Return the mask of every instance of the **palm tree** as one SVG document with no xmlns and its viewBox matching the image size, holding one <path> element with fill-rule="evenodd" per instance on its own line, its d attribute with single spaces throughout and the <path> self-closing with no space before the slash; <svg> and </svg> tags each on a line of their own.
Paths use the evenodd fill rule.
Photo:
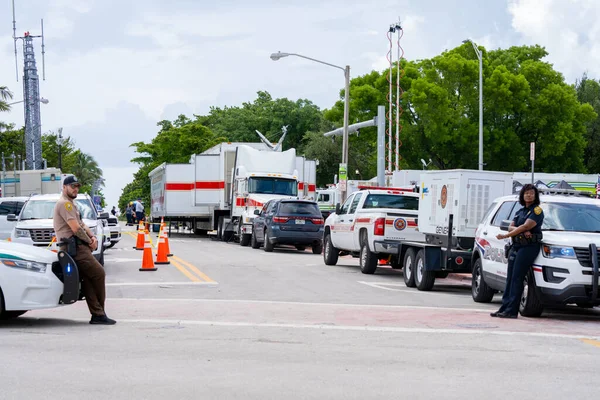
<svg viewBox="0 0 600 400">
<path fill-rule="evenodd" d="M 84 186 L 93 184 L 97 180 L 103 180 L 102 178 L 103 172 L 94 158 L 90 155 L 77 150 L 77 151 L 73 153 L 75 163 L 71 169 L 71 173 L 73 173 Z"/>
<path fill-rule="evenodd" d="M 11 91 L 5 86 L 0 86 L 0 112 L 4 111 L 8 111 L 10 110 L 10 106 L 8 104 L 8 100 L 12 99 L 13 95 Z"/>
</svg>

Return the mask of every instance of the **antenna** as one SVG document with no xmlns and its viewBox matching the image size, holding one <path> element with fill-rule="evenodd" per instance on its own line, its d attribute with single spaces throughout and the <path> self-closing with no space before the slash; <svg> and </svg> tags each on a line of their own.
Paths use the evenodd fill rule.
<svg viewBox="0 0 600 400">
<path fill-rule="evenodd" d="M 44 30 L 43 19 L 41 19 L 41 31 L 42 47 L 41 45 L 42 51 L 42 61 L 43 77 L 44 82 L 45 80 L 45 53 L 44 34 Z"/>
<path fill-rule="evenodd" d="M 13 37 L 14 45 L 15 63 L 16 79 L 18 83 L 18 63 L 17 48 L 16 27 L 15 8 L 14 4 L 14 0 L 12 0 L 13 21 Z"/>
</svg>

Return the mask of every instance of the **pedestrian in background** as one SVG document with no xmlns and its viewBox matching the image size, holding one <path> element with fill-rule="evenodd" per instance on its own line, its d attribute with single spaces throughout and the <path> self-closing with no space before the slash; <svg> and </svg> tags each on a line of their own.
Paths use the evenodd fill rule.
<svg viewBox="0 0 600 400">
<path fill-rule="evenodd" d="M 133 208 L 131 204 L 131 203 L 127 205 L 126 210 L 126 214 L 127 224 L 125 225 L 129 226 L 133 225 L 133 220 L 132 216 L 133 212 Z"/>
<path fill-rule="evenodd" d="M 519 196 L 519 202 L 523 207 L 516 214 L 508 229 L 508 234 L 497 234 L 497 240 L 512 238 L 512 247 L 508 256 L 507 278 L 501 306 L 497 312 L 491 313 L 491 317 L 508 318 L 517 318 L 524 285 L 524 279 L 540 251 L 542 236 L 541 228 L 544 218 L 544 214 L 540 205 L 539 190 L 532 184 L 525 184 L 521 190 Z"/>
<path fill-rule="evenodd" d="M 136 203 L 135 204 L 135 211 L 138 222 L 144 220 L 144 207 L 141 201 L 141 198 L 138 198 Z"/>
</svg>

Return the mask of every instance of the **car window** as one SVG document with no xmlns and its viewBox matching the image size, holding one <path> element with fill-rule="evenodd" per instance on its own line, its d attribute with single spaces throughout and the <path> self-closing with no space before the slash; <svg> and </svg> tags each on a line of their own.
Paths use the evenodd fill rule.
<svg viewBox="0 0 600 400">
<path fill-rule="evenodd" d="M 326 193 L 321 193 L 323 194 L 319 194 L 318 201 L 321 202 L 329 202 L 330 200 L 330 194 Z"/>
<path fill-rule="evenodd" d="M 491 214 L 497 205 L 498 204 L 497 202 L 493 202 L 488 208 L 484 215 L 483 219 L 480 222 L 486 223 Z"/>
<path fill-rule="evenodd" d="M 285 215 L 289 215 L 291 214 L 295 215 L 299 214 L 303 215 L 320 216 L 321 214 L 319 209 L 317 205 L 313 203 L 299 202 L 282 202 L 279 208 L 279 214 Z"/>
<path fill-rule="evenodd" d="M 0 203 L 0 215 L 6 215 L 14 212 L 12 208 L 12 207 L 9 206 L 8 202 L 2 202 L 4 203 Z"/>
<path fill-rule="evenodd" d="M 508 219 L 512 221 L 514 218 L 517 212 L 523 208 L 523 206 L 517 202 L 516 202 L 514 207 L 511 212 L 511 213 Z"/>
<path fill-rule="evenodd" d="M 351 196 L 345 201 L 340 210 L 339 215 L 347 214 L 350 207 L 350 205 L 353 199 L 353 197 Z"/>
<path fill-rule="evenodd" d="M 262 215 L 266 214 L 268 207 L 270 203 L 271 202 L 266 202 L 268 203 L 264 204 L 261 210 L 261 215 Z"/>
<path fill-rule="evenodd" d="M 492 225 L 495 226 L 500 226 L 503 220 L 509 220 L 510 215 L 513 208 L 516 203 L 515 201 L 505 201 L 500 207 L 497 212 L 492 221 Z"/>
<path fill-rule="evenodd" d="M 274 210 L 278 203 L 279 202 L 273 201 L 268 203 L 267 214 L 273 214 Z"/>
<path fill-rule="evenodd" d="M 354 198 L 351 205 L 350 209 L 349 214 L 354 214 L 362 197 L 363 194 L 361 193 L 357 193 Z"/>
<path fill-rule="evenodd" d="M 20 220 L 39 219 L 52 219 L 53 217 L 54 208 L 58 200 L 43 199 L 45 200 L 29 200 L 24 207 Z M 75 199 L 75 203 L 80 213 L 82 219 L 97 219 L 96 213 L 90 201 L 85 198 Z"/>
<path fill-rule="evenodd" d="M 596 233 L 600 232 L 600 204 L 580 204 L 552 202 L 541 204 L 544 214 L 544 220 L 542 226 L 543 230 L 567 231 L 582 232 L 592 232 Z"/>
<path fill-rule="evenodd" d="M 369 194 L 366 199 L 363 208 L 388 208 L 410 210 L 418 210 L 419 201 L 418 197 L 407 196 L 387 194 Z"/>
</svg>

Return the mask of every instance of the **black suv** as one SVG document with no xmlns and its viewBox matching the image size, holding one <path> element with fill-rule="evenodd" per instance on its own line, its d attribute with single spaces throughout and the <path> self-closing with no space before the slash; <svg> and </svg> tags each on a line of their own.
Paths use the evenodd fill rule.
<svg viewBox="0 0 600 400">
<path fill-rule="evenodd" d="M 278 199 L 267 202 L 260 211 L 256 210 L 257 217 L 253 220 L 253 228 L 251 240 L 251 246 L 256 249 L 264 244 L 264 251 L 271 252 L 276 245 L 293 245 L 300 251 L 311 245 L 313 254 L 321 254 L 324 225 L 322 215 L 316 202 L 312 201 L 289 199 Z"/>
</svg>

